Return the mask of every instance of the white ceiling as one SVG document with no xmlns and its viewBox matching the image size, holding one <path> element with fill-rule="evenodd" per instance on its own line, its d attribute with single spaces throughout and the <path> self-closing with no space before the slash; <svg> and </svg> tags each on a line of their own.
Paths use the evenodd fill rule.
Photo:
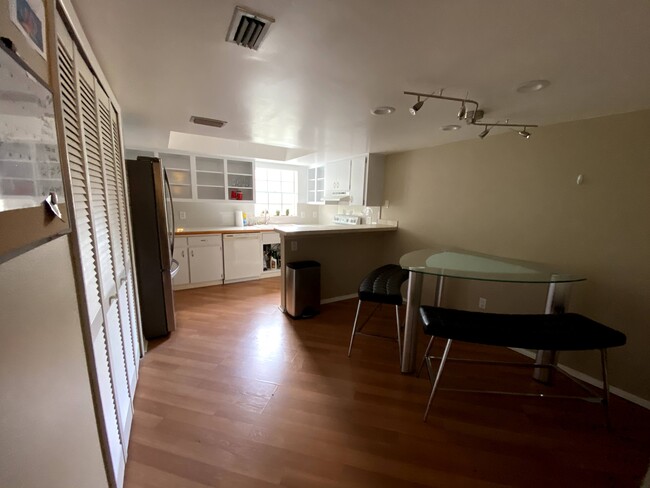
<svg viewBox="0 0 650 488">
<path fill-rule="evenodd" d="M 486 111 L 485 120 L 537 123 L 541 125 L 650 108 L 650 3 L 646 0 L 446 0 L 247 0 L 244 6 L 276 19 L 258 52 L 224 42 L 236 2 L 228 0 L 72 0 L 78 16 L 123 111 L 126 146 L 167 148 L 171 131 L 227 139 L 230 146 L 252 150 L 250 143 L 293 148 L 281 154 L 315 153 L 302 161 L 311 162 L 366 152 L 390 152 L 430 146 L 475 137 L 483 128 L 464 125 L 458 132 L 441 132 L 441 125 L 457 123 L 458 104 L 430 99 L 414 118 L 407 110 L 416 100 L 402 91 L 431 92 L 445 87 L 445 95 L 463 97 L 467 91 Z M 548 79 L 553 84 L 545 90 L 527 95 L 515 92 L 518 84 L 535 79 Z M 196 126 L 188 121 L 192 114 L 229 121 L 223 129 Z M 369 111 L 378 105 L 392 105 L 398 110 L 390 116 L 374 117 Z M 219 148 L 218 141 L 206 139 L 206 147 Z M 199 138 L 190 138 L 200 148 Z"/>
</svg>

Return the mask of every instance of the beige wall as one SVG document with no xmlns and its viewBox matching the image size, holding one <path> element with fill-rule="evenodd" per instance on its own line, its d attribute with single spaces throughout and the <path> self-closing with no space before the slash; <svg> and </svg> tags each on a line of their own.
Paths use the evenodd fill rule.
<svg viewBox="0 0 650 488">
<path fill-rule="evenodd" d="M 0 265 L 0 459 L 0 486 L 32 488 L 49 487 L 97 487 L 108 486 L 100 446 L 87 370 L 67 235 Z"/>
<path fill-rule="evenodd" d="M 284 264 L 297 261 L 310 260 L 318 261 L 321 265 L 321 299 L 324 300 L 356 294 L 361 280 L 369 271 L 384 264 L 383 255 L 388 236 L 396 231 L 374 232 L 318 235 L 312 236 L 286 237 L 283 246 L 283 256 Z M 293 252 L 291 242 L 297 242 L 297 249 Z"/>
<path fill-rule="evenodd" d="M 453 246 L 485 253 L 553 264 L 585 274 L 589 281 L 574 286 L 570 308 L 627 333 L 628 345 L 610 352 L 610 369 L 612 385 L 650 401 L 650 299 L 650 139 L 647 133 L 650 123 L 650 110 L 534 129 L 529 141 L 510 133 L 391 155 L 387 160 L 385 195 L 391 205 L 383 210 L 383 218 L 399 219 L 400 230 L 389 243 L 385 260 L 393 260 L 406 251 L 432 246 Z M 454 284 L 445 298 L 447 304 L 476 308 L 479 295 L 488 297 L 488 310 L 521 309 L 521 290 L 511 286 L 498 285 Z M 599 378 L 595 353 L 563 353 L 560 362 Z M 531 310 L 542 310 L 544 295 L 537 290 L 536 304 L 531 304 Z M 578 174 L 584 174 L 583 185 L 575 185 Z"/>
</svg>

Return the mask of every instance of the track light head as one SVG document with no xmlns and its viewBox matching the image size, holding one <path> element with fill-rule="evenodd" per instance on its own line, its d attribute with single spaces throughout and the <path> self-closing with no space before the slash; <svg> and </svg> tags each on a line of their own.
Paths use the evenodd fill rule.
<svg viewBox="0 0 650 488">
<path fill-rule="evenodd" d="M 416 115 L 416 114 L 422 107 L 424 103 L 425 102 L 421 100 L 419 96 L 418 97 L 418 101 L 410 108 L 409 109 L 409 113 L 410 111 L 411 115 Z"/>
<path fill-rule="evenodd" d="M 463 101 L 461 105 L 461 107 L 457 115 L 459 120 L 462 120 L 465 116 L 467 112 L 466 109 L 465 102 Z"/>
<path fill-rule="evenodd" d="M 479 138 L 484 139 L 489 133 L 491 129 L 491 127 L 489 127 L 486 125 L 484 129 L 478 136 Z"/>
<path fill-rule="evenodd" d="M 518 134 L 526 139 L 529 139 L 531 135 L 526 129 L 528 128 L 526 127 L 524 127 L 522 131 L 521 129 L 518 133 Z"/>
</svg>

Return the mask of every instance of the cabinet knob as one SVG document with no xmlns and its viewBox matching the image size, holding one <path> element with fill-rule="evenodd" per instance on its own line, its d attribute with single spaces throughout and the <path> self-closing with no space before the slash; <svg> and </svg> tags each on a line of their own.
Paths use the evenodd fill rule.
<svg viewBox="0 0 650 488">
<path fill-rule="evenodd" d="M 181 255 L 184 259 L 185 255 L 185 251 L 183 249 L 181 252 Z"/>
<path fill-rule="evenodd" d="M 194 252 L 192 249 L 190 253 L 192 258 L 193 256 L 194 258 Z"/>
</svg>

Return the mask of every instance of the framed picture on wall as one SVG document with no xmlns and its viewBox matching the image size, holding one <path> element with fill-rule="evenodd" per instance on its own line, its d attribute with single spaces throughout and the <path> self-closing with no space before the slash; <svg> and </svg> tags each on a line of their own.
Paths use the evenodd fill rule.
<svg viewBox="0 0 650 488">
<path fill-rule="evenodd" d="M 18 27 L 30 44 L 43 58 L 47 59 L 46 50 L 45 19 L 45 12 L 43 0 L 10 0 L 9 3 L 11 21 Z"/>
</svg>

